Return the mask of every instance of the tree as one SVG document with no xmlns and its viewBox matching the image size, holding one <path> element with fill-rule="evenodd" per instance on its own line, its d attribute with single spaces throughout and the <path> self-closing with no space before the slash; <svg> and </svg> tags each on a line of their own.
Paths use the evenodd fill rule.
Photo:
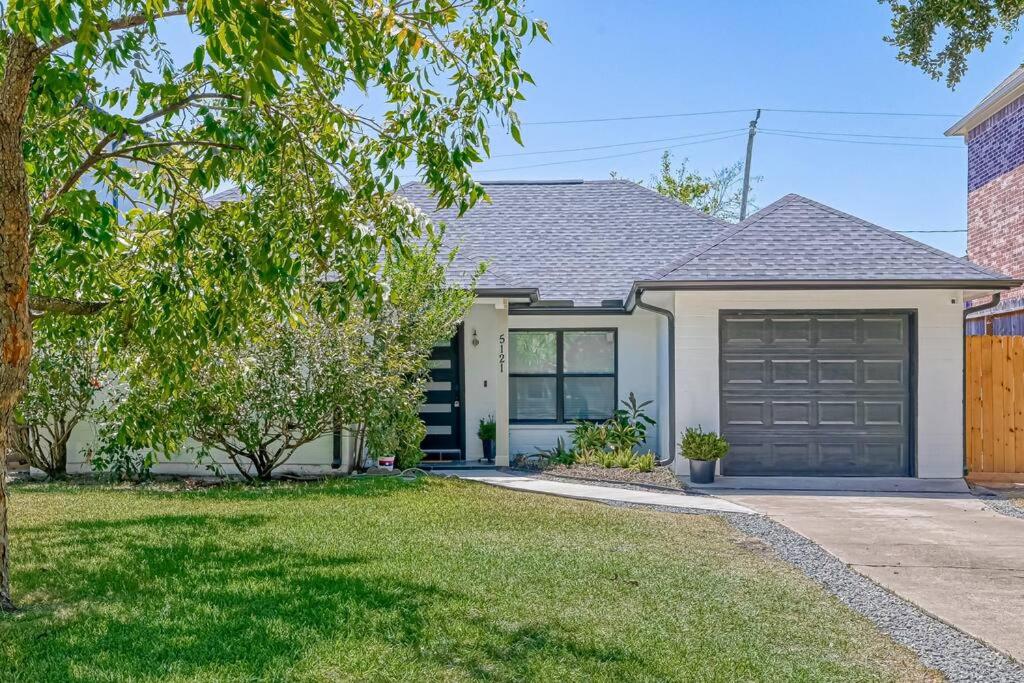
<svg viewBox="0 0 1024 683">
<path fill-rule="evenodd" d="M 434 347 L 452 339 L 458 326 L 473 305 L 475 280 L 468 286 L 454 287 L 447 282 L 445 275 L 457 253 L 443 255 L 440 237 L 435 237 L 420 248 L 411 249 L 384 269 L 390 288 L 387 305 L 371 326 L 371 334 L 363 338 L 371 344 L 370 365 L 361 376 L 363 390 L 352 405 L 356 409 L 346 416 L 349 424 L 356 425 L 355 453 L 362 453 L 364 443 L 370 455 L 395 455 L 401 469 L 416 466 L 422 457 L 421 444 L 426 432 L 418 408 L 424 403 L 426 386 L 430 378 L 429 358 Z"/>
<path fill-rule="evenodd" d="M 892 11 L 892 34 L 884 40 L 898 48 L 898 59 L 919 68 L 932 78 L 938 80 L 944 78 L 948 87 L 954 88 L 966 73 L 968 56 L 975 51 L 981 51 L 991 43 L 997 31 L 1002 32 L 1006 41 L 1017 31 L 1024 8 L 1024 4 L 1018 0 L 878 0 L 889 5 Z"/>
<path fill-rule="evenodd" d="M 190 418 L 184 428 L 208 450 L 224 452 L 245 479 L 269 480 L 275 469 L 285 464 L 302 446 L 342 428 L 352 430 L 356 454 L 362 454 L 364 445 L 377 455 L 398 455 L 407 465 L 418 454 L 424 431 L 418 412 L 429 373 L 428 361 L 433 346 L 451 337 L 474 299 L 470 289 L 456 289 L 446 284 L 440 238 L 434 237 L 421 246 L 410 246 L 383 265 L 381 276 L 389 291 L 382 306 L 371 315 L 354 309 L 343 321 L 314 315 L 294 324 L 269 322 L 254 332 L 251 340 L 239 346 L 223 345 L 212 348 L 196 370 L 199 380 L 187 400 Z"/>
<path fill-rule="evenodd" d="M 688 160 L 684 159 L 673 169 L 671 151 L 665 150 L 662 155 L 658 174 L 650 176 L 650 187 L 663 195 L 670 197 L 710 215 L 725 220 L 734 221 L 738 220 L 742 201 L 742 187 L 743 167 L 741 162 L 721 168 L 706 177 L 689 169 Z M 761 177 L 754 177 L 751 182 L 758 182 Z"/>
<path fill-rule="evenodd" d="M 35 346 L 25 390 L 15 410 L 11 447 L 34 467 L 43 471 L 52 479 L 66 474 L 68 441 L 74 428 L 92 412 L 94 398 L 105 382 L 100 366 L 94 337 L 73 320 L 71 330 L 67 329 L 67 320 L 55 319 L 46 321 L 36 332 Z"/>
<path fill-rule="evenodd" d="M 334 429 L 339 398 L 335 390 L 358 381 L 346 375 L 364 364 L 348 356 L 353 345 L 346 343 L 348 336 L 363 327 L 359 318 L 351 316 L 338 327 L 321 320 L 313 320 L 294 325 L 270 321 L 257 337 L 240 347 L 225 345 L 213 348 L 198 370 L 201 381 L 190 398 L 190 433 L 208 451 L 215 449 L 225 453 L 242 476 L 249 480 L 269 480 L 275 469 L 285 464 L 300 447 L 328 434 Z M 334 332 L 344 335 L 339 339 Z"/>
<path fill-rule="evenodd" d="M 513 106 L 530 77 L 518 66 L 524 42 L 545 33 L 544 24 L 525 17 L 521 0 L 267 0 L 10 0 L 0 11 L 0 428 L 0 452 L 6 452 L 8 421 L 25 384 L 31 357 L 33 321 L 39 316 L 92 315 L 102 322 L 99 350 L 118 372 L 139 371 L 156 378 L 170 405 L 189 389 L 192 364 L 211 343 L 236 339 L 257 314 L 285 319 L 304 307 L 342 317 L 354 300 L 372 309 L 384 296 L 375 272 L 379 257 L 418 235 L 407 210 L 390 199 L 401 169 L 412 164 L 443 205 L 466 209 L 485 193 L 468 172 L 488 149 L 487 123 L 496 122 L 520 138 Z M 5 478 L 0 471 L 0 609 L 10 609 Z M 206 202 L 206 194 L 229 184 L 244 190 L 244 202 Z M 173 55 L 166 42 L 192 41 L 187 57 Z M 334 288 L 309 286 L 333 273 Z"/>
</svg>

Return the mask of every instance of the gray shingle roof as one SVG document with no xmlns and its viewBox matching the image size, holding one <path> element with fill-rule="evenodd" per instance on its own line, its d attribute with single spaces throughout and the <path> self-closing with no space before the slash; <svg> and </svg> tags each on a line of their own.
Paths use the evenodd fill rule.
<svg viewBox="0 0 1024 683">
<path fill-rule="evenodd" d="M 789 281 L 811 280 L 870 281 L 874 280 L 945 281 L 1006 280 L 1005 276 L 799 195 L 790 194 L 750 216 L 746 220 L 687 254 L 676 262 L 658 270 L 645 280 L 676 281 Z"/>
<path fill-rule="evenodd" d="M 628 180 L 597 181 L 508 181 L 484 183 L 491 202 L 480 202 L 460 218 L 455 209 L 438 209 L 427 188 L 418 182 L 401 186 L 399 193 L 436 221 L 447 224 L 445 239 L 449 248 L 459 248 L 448 274 L 452 284 L 469 286 L 480 262 L 488 262 L 488 271 L 476 282 L 479 290 L 538 290 L 540 300 L 573 302 L 574 306 L 599 306 L 606 301 L 627 301 L 636 283 L 681 283 L 772 283 L 827 282 L 862 283 L 902 281 L 998 288 L 1015 286 L 1006 276 L 796 194 L 789 194 L 737 224 L 725 223 Z M 238 189 L 231 189 L 206 198 L 212 205 L 241 199 Z"/>
<path fill-rule="evenodd" d="M 435 210 L 436 204 L 426 187 L 416 182 L 405 185 L 398 191 L 437 221 L 447 223 L 446 241 L 461 248 L 460 259 L 490 260 L 490 272 L 477 287 L 538 287 L 541 300 L 572 300 L 576 306 L 599 306 L 604 300 L 625 300 L 635 279 L 664 267 L 707 240 L 726 231 L 731 226 L 637 184 L 622 180 L 594 181 L 502 182 L 483 183 L 492 202 L 480 202 L 459 219 L 455 209 Z M 492 274 L 501 284 L 488 283 Z"/>
</svg>

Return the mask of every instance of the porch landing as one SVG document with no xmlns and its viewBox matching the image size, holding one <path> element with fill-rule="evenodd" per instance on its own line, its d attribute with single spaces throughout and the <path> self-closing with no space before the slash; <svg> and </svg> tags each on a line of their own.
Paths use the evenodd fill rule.
<svg viewBox="0 0 1024 683">
<path fill-rule="evenodd" d="M 754 514 L 753 510 L 741 505 L 710 496 L 663 492 L 573 483 L 543 479 L 520 474 L 484 469 L 433 469 L 432 474 L 455 477 L 514 490 L 615 504 L 623 503 L 666 507 L 686 510 Z"/>
</svg>

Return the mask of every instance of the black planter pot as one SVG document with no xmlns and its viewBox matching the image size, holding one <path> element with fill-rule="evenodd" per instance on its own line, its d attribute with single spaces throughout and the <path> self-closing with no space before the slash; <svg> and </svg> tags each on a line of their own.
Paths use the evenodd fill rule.
<svg viewBox="0 0 1024 683">
<path fill-rule="evenodd" d="M 486 460 L 490 462 L 493 462 L 495 458 L 495 441 L 489 439 L 487 440 L 482 440 L 483 448 L 483 453 Z"/>
<path fill-rule="evenodd" d="M 689 460 L 690 476 L 691 483 L 698 484 L 709 484 L 714 482 L 716 460 L 708 460 L 704 461 L 694 460 Z"/>
</svg>

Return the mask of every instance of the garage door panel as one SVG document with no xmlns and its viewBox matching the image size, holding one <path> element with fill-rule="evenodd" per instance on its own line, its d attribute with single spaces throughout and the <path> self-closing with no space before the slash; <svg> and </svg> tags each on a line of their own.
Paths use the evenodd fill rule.
<svg viewBox="0 0 1024 683">
<path fill-rule="evenodd" d="M 722 465 L 725 474 L 856 476 L 904 476 L 910 473 L 909 427 L 910 393 L 909 315 L 887 313 L 757 313 L 721 315 L 721 430 L 732 446 Z M 741 339 L 729 338 L 734 331 Z"/>
<path fill-rule="evenodd" d="M 811 373 L 812 361 L 807 358 L 784 359 L 774 358 L 770 363 L 772 384 L 798 384 L 807 385 L 811 383 Z"/>
<path fill-rule="evenodd" d="M 813 476 L 826 469 L 829 476 L 904 476 L 909 465 L 904 444 L 898 438 L 888 441 L 859 442 L 853 439 L 834 439 L 818 442 L 812 442 L 789 438 L 767 439 L 748 439 L 738 438 L 731 445 L 729 456 L 722 461 L 723 473 L 732 476 Z"/>
<path fill-rule="evenodd" d="M 767 416 L 768 404 L 766 400 L 731 400 L 723 403 L 723 423 L 736 426 L 745 425 L 765 425 L 770 423 Z"/>
<path fill-rule="evenodd" d="M 726 319 L 723 323 L 725 335 L 723 337 L 730 347 L 738 347 L 763 346 L 768 340 L 766 319 L 761 317 L 738 317 Z"/>
<path fill-rule="evenodd" d="M 811 340 L 812 320 L 808 317 L 798 317 L 794 318 L 776 317 L 769 321 L 770 338 L 773 344 L 801 343 L 809 345 Z"/>
<path fill-rule="evenodd" d="M 735 358 L 725 360 L 723 366 L 723 381 L 727 384 L 765 384 L 768 365 L 768 361 L 761 359 L 751 359 Z"/>
<path fill-rule="evenodd" d="M 906 327 L 904 319 L 891 317 L 877 318 L 864 317 L 863 322 L 863 334 L 864 342 L 870 344 L 881 344 L 893 346 L 904 346 L 906 339 Z"/>
</svg>

